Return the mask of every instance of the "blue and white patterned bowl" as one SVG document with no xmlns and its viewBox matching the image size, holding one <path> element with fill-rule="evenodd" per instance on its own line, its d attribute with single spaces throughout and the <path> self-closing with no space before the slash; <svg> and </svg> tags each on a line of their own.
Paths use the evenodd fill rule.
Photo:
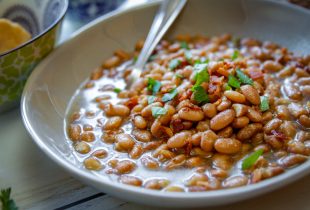
<svg viewBox="0 0 310 210">
<path fill-rule="evenodd" d="M 0 18 L 5 18 L 18 23 L 24 27 L 31 34 L 32 38 L 28 41 L 17 47 L 0 55 L 0 112 L 8 109 L 17 104 L 21 95 L 25 83 L 33 68 L 46 56 L 51 52 L 54 47 L 59 26 L 65 14 L 68 7 L 68 0 L 0 0 Z"/>
<path fill-rule="evenodd" d="M 125 0 L 70 0 L 68 12 L 76 18 L 79 19 L 84 22 L 88 22 L 102 15 L 114 10 L 120 6 Z"/>
</svg>

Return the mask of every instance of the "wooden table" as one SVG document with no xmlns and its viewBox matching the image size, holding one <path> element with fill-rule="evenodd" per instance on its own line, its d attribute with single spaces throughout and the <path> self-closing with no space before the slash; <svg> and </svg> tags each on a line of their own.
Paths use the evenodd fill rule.
<svg viewBox="0 0 310 210">
<path fill-rule="evenodd" d="M 0 115 L 0 188 L 12 187 L 13 195 L 12 195 L 20 209 L 36 209 L 40 210 L 49 209 L 95 209 L 110 210 L 114 209 L 125 210 L 154 210 L 159 208 L 143 206 L 123 201 L 100 192 L 93 188 L 85 185 L 72 177 L 47 157 L 34 143 L 25 129 L 21 118 L 19 108 Z M 228 209 L 275 210 L 310 210 L 310 175 L 296 182 L 278 190 L 255 198 L 237 203 L 219 207 L 214 207 L 211 209 L 220 210 Z"/>
</svg>

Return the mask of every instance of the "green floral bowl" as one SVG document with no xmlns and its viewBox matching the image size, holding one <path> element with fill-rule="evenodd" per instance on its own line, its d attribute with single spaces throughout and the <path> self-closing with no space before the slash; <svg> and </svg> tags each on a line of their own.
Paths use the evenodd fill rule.
<svg viewBox="0 0 310 210">
<path fill-rule="evenodd" d="M 5 111 L 19 104 L 19 100 L 25 83 L 31 72 L 37 64 L 53 50 L 60 25 L 68 7 L 68 0 L 26 0 L 0 0 L 0 18 L 5 18 L 18 23 L 24 27 L 31 34 L 32 39 L 17 47 L 0 55 L 0 112 Z"/>
</svg>

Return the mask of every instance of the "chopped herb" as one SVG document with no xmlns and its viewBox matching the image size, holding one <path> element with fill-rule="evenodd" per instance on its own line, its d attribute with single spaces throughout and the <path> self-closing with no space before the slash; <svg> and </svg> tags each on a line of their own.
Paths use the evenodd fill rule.
<svg viewBox="0 0 310 210">
<path fill-rule="evenodd" d="M 164 94 L 163 98 L 162 99 L 163 102 L 166 102 L 171 100 L 178 94 L 178 90 L 176 88 L 172 89 L 169 93 Z"/>
<path fill-rule="evenodd" d="M 238 78 L 242 84 L 248 84 L 253 85 L 253 80 L 250 78 L 239 69 L 237 69 L 236 72 Z"/>
<path fill-rule="evenodd" d="M 139 57 L 135 55 L 133 59 L 133 63 L 136 63 L 138 58 Z"/>
<path fill-rule="evenodd" d="M 2 209 L 5 210 L 18 210 L 18 208 L 15 203 L 14 200 L 13 200 L 10 198 L 11 194 L 11 188 L 7 188 L 9 189 L 2 189 L 0 193 L 0 200 L 2 204 Z"/>
<path fill-rule="evenodd" d="M 260 99 L 261 100 L 260 107 L 261 111 L 263 111 L 263 112 L 268 110 L 269 108 L 269 101 L 267 96 L 261 96 Z"/>
<path fill-rule="evenodd" d="M 260 150 L 257 150 L 244 159 L 242 163 L 242 170 L 245 170 L 249 168 L 255 164 L 258 159 L 263 153 L 264 152 L 263 149 L 258 149 Z"/>
<path fill-rule="evenodd" d="M 239 56 L 239 51 L 238 50 L 234 50 L 234 52 L 231 59 L 232 59 L 232 61 L 236 60 Z"/>
<path fill-rule="evenodd" d="M 188 44 L 184 41 L 180 43 L 181 47 L 181 48 L 185 49 L 189 49 L 189 48 Z"/>
<path fill-rule="evenodd" d="M 191 63 L 192 61 L 192 53 L 188 50 L 186 50 L 185 53 L 185 57 L 188 63 Z"/>
<path fill-rule="evenodd" d="M 121 91 L 121 89 L 119 88 L 115 88 L 112 90 L 116 93 L 120 93 Z"/>
<path fill-rule="evenodd" d="M 150 91 L 152 91 L 152 94 L 155 95 L 156 95 L 156 93 L 160 90 L 161 84 L 161 82 L 153 79 L 154 78 L 148 78 L 148 82 L 147 89 Z"/>
<path fill-rule="evenodd" d="M 232 90 L 232 86 L 231 88 L 226 82 L 224 85 L 224 89 L 227 90 Z"/>
<path fill-rule="evenodd" d="M 199 103 L 205 103 L 209 102 L 209 98 L 208 95 L 203 88 L 204 87 L 198 86 L 195 87 L 194 85 L 193 95 L 194 93 L 194 100 L 198 102 Z"/>
<path fill-rule="evenodd" d="M 194 70 L 196 73 L 194 77 L 194 79 L 196 82 L 194 87 L 196 87 L 200 85 L 204 82 L 208 82 L 209 80 L 209 74 L 207 70 L 207 66 L 209 65 L 205 64 L 197 64 L 194 66 Z"/>
<path fill-rule="evenodd" d="M 176 69 L 181 63 L 182 62 L 178 59 L 172 59 L 169 63 L 169 68 L 172 70 Z"/>
<path fill-rule="evenodd" d="M 156 96 L 148 96 L 148 104 L 152 104 L 157 98 Z"/>
<path fill-rule="evenodd" d="M 228 80 L 228 85 L 235 88 L 240 88 L 240 83 L 237 78 L 230 74 L 229 73 Z"/>
<path fill-rule="evenodd" d="M 175 74 L 175 75 L 177 78 L 184 79 L 184 76 L 178 73 Z"/>
<path fill-rule="evenodd" d="M 152 107 L 152 116 L 156 118 L 161 115 L 163 115 L 167 113 L 167 110 L 165 108 L 161 107 Z"/>
<path fill-rule="evenodd" d="M 152 61 L 156 59 L 157 55 L 155 54 L 154 54 L 150 56 L 148 60 L 148 61 Z"/>
</svg>

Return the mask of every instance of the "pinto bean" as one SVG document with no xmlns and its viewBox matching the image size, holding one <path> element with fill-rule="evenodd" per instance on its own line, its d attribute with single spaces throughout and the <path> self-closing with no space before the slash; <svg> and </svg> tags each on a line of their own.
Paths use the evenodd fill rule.
<svg viewBox="0 0 310 210">
<path fill-rule="evenodd" d="M 236 117 L 240 117 L 245 115 L 248 111 L 248 107 L 246 105 L 240 104 L 233 104 L 232 107 L 234 110 L 236 114 Z"/>
<path fill-rule="evenodd" d="M 135 159 L 139 158 L 143 153 L 144 151 L 143 147 L 139 144 L 135 144 L 129 154 L 130 158 Z"/>
<path fill-rule="evenodd" d="M 192 157 L 186 160 L 186 161 L 185 165 L 190 168 L 192 168 L 204 165 L 205 164 L 205 160 L 202 158 L 198 156 L 194 157 Z"/>
<path fill-rule="evenodd" d="M 230 126 L 227 127 L 219 131 L 217 134 L 219 137 L 228 138 L 232 136 L 233 132 L 233 128 Z"/>
<path fill-rule="evenodd" d="M 307 157 L 303 155 L 297 154 L 294 154 L 290 155 L 286 157 L 282 158 L 278 161 L 280 165 L 286 168 L 289 168 L 294 166 L 298 164 L 300 164 L 306 161 L 307 159 Z"/>
<path fill-rule="evenodd" d="M 122 161 L 118 161 L 115 167 L 116 173 L 118 174 L 122 174 L 131 173 L 134 169 L 135 171 L 136 165 L 133 161 L 127 160 L 120 160 Z"/>
<path fill-rule="evenodd" d="M 80 140 L 81 130 L 82 130 L 80 125 L 76 124 L 71 124 L 69 127 L 68 131 L 69 135 L 69 138 L 73 141 L 75 141 Z"/>
<path fill-rule="evenodd" d="M 275 130 L 279 128 L 282 123 L 282 120 L 278 119 L 279 118 L 275 118 L 273 119 L 267 123 L 264 127 L 264 131 L 265 133 L 270 134 L 272 130 Z"/>
<path fill-rule="evenodd" d="M 121 177 L 120 175 L 119 181 L 124 184 L 135 186 L 141 186 L 143 182 L 140 178 L 134 176 L 126 175 L 122 175 Z"/>
<path fill-rule="evenodd" d="M 259 105 L 260 103 L 260 97 L 258 92 L 257 91 L 253 86 L 249 85 L 244 85 L 240 87 L 242 93 L 246 98 L 248 101 L 255 105 Z"/>
<path fill-rule="evenodd" d="M 224 170 L 227 170 L 231 168 L 233 163 L 232 159 L 229 155 L 218 153 L 216 153 L 212 158 L 213 162 L 212 162 L 214 166 L 220 168 Z"/>
<path fill-rule="evenodd" d="M 118 116 L 113 116 L 115 117 L 108 118 L 107 122 L 105 123 L 104 128 L 106 130 L 110 130 L 117 129 L 121 126 L 122 122 L 122 118 Z"/>
<path fill-rule="evenodd" d="M 218 137 L 213 131 L 209 130 L 204 132 L 203 132 L 201 136 L 201 140 L 200 145 L 201 149 L 202 149 L 207 152 L 213 151 L 212 150 L 214 146 L 214 143 L 215 141 Z"/>
<path fill-rule="evenodd" d="M 220 111 L 222 111 L 228 109 L 231 105 L 232 104 L 230 100 L 229 100 L 224 96 L 223 98 L 222 96 L 222 100 L 221 103 L 217 106 L 217 110 Z"/>
<path fill-rule="evenodd" d="M 178 133 L 173 136 L 170 138 L 169 138 L 167 142 L 167 146 L 170 148 L 180 148 L 187 144 L 187 143 L 190 139 L 191 135 L 191 133 L 187 131 L 183 131 L 183 132 Z"/>
<path fill-rule="evenodd" d="M 142 165 L 149 169 L 153 169 L 152 170 L 160 168 L 159 167 L 159 163 L 155 160 L 149 156 L 145 156 L 147 157 L 142 157 L 141 160 Z"/>
<path fill-rule="evenodd" d="M 208 130 L 209 129 L 210 121 L 208 120 L 206 121 L 199 121 L 196 127 L 197 130 L 202 132 Z"/>
<path fill-rule="evenodd" d="M 133 121 L 135 126 L 136 127 L 140 129 L 145 129 L 147 127 L 147 123 L 146 121 L 142 116 L 138 115 L 136 116 L 135 116 Z"/>
<path fill-rule="evenodd" d="M 290 83 L 283 85 L 284 90 L 288 97 L 294 100 L 301 100 L 302 96 L 302 94 L 300 90 L 299 91 L 299 87 L 291 83 Z"/>
<path fill-rule="evenodd" d="M 230 100 L 237 103 L 245 103 L 246 99 L 244 95 L 236 91 L 228 90 L 224 92 L 224 95 Z"/>
<path fill-rule="evenodd" d="M 282 120 L 289 120 L 290 118 L 290 113 L 288 107 L 285 105 L 279 105 L 277 106 L 276 107 L 277 117 Z"/>
<path fill-rule="evenodd" d="M 310 117 L 306 115 L 301 115 L 299 118 L 298 122 L 303 126 L 307 128 L 310 128 Z"/>
<path fill-rule="evenodd" d="M 251 183 L 256 183 L 262 180 L 275 176 L 284 172 L 284 169 L 282 167 L 276 166 L 275 167 L 271 167 L 261 168 L 255 169 L 252 174 Z"/>
<path fill-rule="evenodd" d="M 82 141 L 77 141 L 74 145 L 74 147 L 75 151 L 76 151 L 81 154 L 85 154 L 89 153 L 91 149 L 89 145 L 86 143 Z"/>
<path fill-rule="evenodd" d="M 84 164 L 85 168 L 87 168 L 89 170 L 95 170 L 97 171 L 102 169 L 103 167 L 99 160 L 96 159 L 92 157 L 88 158 L 84 160 Z"/>
<path fill-rule="evenodd" d="M 233 154 L 238 153 L 241 149 L 242 143 L 238 140 L 230 138 L 220 138 L 216 140 L 214 144 L 214 148 L 219 152 L 225 154 Z"/>
<path fill-rule="evenodd" d="M 104 108 L 105 112 L 107 116 L 120 116 L 125 117 L 123 116 L 128 116 L 130 112 L 130 110 L 127 106 L 123 105 L 117 105 L 107 104 Z"/>
<path fill-rule="evenodd" d="M 247 117 L 253 122 L 262 122 L 262 114 L 258 111 L 254 110 L 256 109 L 250 108 L 248 110 Z"/>
<path fill-rule="evenodd" d="M 135 142 L 132 137 L 128 134 L 121 133 L 121 134 L 116 135 L 116 140 L 115 149 L 119 151 L 130 151 L 133 147 L 135 144 Z"/>
<path fill-rule="evenodd" d="M 273 114 L 269 111 L 265 112 L 262 114 L 262 121 L 264 124 L 268 122 L 272 119 L 273 119 Z"/>
<path fill-rule="evenodd" d="M 94 133 L 89 131 L 85 131 L 87 132 L 83 132 L 81 135 L 81 139 L 82 141 L 91 142 L 95 140 L 96 138 Z"/>
<path fill-rule="evenodd" d="M 103 68 L 110 69 L 120 64 L 121 60 L 118 56 L 112 56 L 103 63 Z"/>
<path fill-rule="evenodd" d="M 220 130 L 224 128 L 231 123 L 232 123 L 235 117 L 235 113 L 234 110 L 230 109 L 224 111 L 219 113 L 211 119 L 210 124 L 211 129 L 214 130 Z"/>
<path fill-rule="evenodd" d="M 199 121 L 203 120 L 204 116 L 204 112 L 200 109 L 192 109 L 188 107 L 185 107 L 181 109 L 178 113 L 179 117 L 184 120 L 193 121 Z"/>
<path fill-rule="evenodd" d="M 132 133 L 135 138 L 139 141 L 144 142 L 148 142 L 150 141 L 152 136 L 150 131 L 146 130 L 133 130 Z"/>
<path fill-rule="evenodd" d="M 284 67 L 281 64 L 275 61 L 268 60 L 264 62 L 263 65 L 264 70 L 266 70 L 268 72 L 276 72 L 282 69 Z"/>
<path fill-rule="evenodd" d="M 223 187 L 226 188 L 230 188 L 239 187 L 247 184 L 248 182 L 248 178 L 246 176 L 238 175 L 240 176 L 236 176 L 230 177 L 223 181 Z"/>
<path fill-rule="evenodd" d="M 307 114 L 307 110 L 301 105 L 297 103 L 290 103 L 288 106 L 288 108 L 290 112 L 295 118 L 300 118 L 298 117 L 304 114 Z"/>
<path fill-rule="evenodd" d="M 297 132 L 296 127 L 291 121 L 284 121 L 281 125 L 279 129 L 281 133 L 282 133 L 286 136 L 291 138 L 295 138 L 294 137 L 296 133 Z"/>
<path fill-rule="evenodd" d="M 169 180 L 165 179 L 150 179 L 152 180 L 148 180 L 144 185 L 145 188 L 150 189 L 156 190 L 160 190 L 166 187 L 170 182 Z"/>
<path fill-rule="evenodd" d="M 249 118 L 245 116 L 240 117 L 236 118 L 235 118 L 232 125 L 234 128 L 243 128 L 249 124 Z"/>
<path fill-rule="evenodd" d="M 241 129 L 239 131 L 237 134 L 237 138 L 242 141 L 245 140 L 249 139 L 262 129 L 262 124 L 258 123 L 252 123 Z"/>
<path fill-rule="evenodd" d="M 206 117 L 210 118 L 214 117 L 217 113 L 217 110 L 215 105 L 210 103 L 206 103 L 206 104 L 202 106 L 203 111 Z"/>
<path fill-rule="evenodd" d="M 168 161 L 165 167 L 166 170 L 170 170 L 180 167 L 184 165 L 186 160 L 186 156 L 184 154 L 180 154 Z"/>
</svg>

